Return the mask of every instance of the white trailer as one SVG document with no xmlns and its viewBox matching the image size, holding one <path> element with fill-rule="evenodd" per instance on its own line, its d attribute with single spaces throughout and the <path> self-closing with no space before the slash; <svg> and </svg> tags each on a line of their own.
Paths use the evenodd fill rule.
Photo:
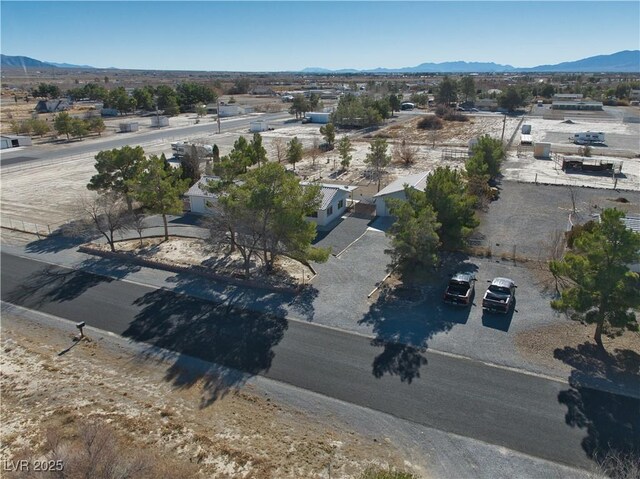
<svg viewBox="0 0 640 479">
<path fill-rule="evenodd" d="M 605 134 L 602 132 L 594 132 L 589 131 L 585 132 L 580 132 L 575 134 L 571 139 L 574 143 L 582 145 L 595 144 L 601 144 L 605 142 Z"/>
</svg>

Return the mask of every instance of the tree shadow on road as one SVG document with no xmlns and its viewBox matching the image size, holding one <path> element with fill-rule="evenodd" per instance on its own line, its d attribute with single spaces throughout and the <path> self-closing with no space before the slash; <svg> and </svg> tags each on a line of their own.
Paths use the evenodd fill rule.
<svg viewBox="0 0 640 479">
<path fill-rule="evenodd" d="M 133 303 L 142 308 L 123 335 L 136 341 L 145 342 L 173 352 L 159 351 L 155 348 L 150 348 L 146 355 L 173 361 L 164 378 L 178 388 L 188 388 L 200 383 L 204 391 L 200 407 L 206 407 L 225 394 L 232 388 L 241 386 L 247 378 L 269 369 L 274 356 L 272 348 L 280 342 L 288 325 L 287 320 L 280 315 L 255 313 L 242 308 L 243 300 L 242 294 L 229 296 L 225 302 L 215 303 L 165 290 L 157 290 L 141 297 Z"/>
<path fill-rule="evenodd" d="M 81 226 L 81 222 L 73 221 L 59 227 L 56 230 L 52 231 L 50 235 L 29 243 L 26 246 L 26 251 L 30 253 L 55 253 L 70 249 L 74 249 L 83 244 L 94 240 L 101 235 L 87 232 L 85 227 Z"/>
<path fill-rule="evenodd" d="M 31 275 L 16 288 L 9 291 L 3 291 L 2 298 L 7 301 L 25 307 L 35 308 L 51 302 L 63 302 L 73 300 L 95 286 L 113 281 L 112 277 L 121 278 L 139 269 L 138 266 L 101 259 L 99 260 L 88 260 L 82 263 L 82 267 L 95 268 L 100 274 L 48 265 Z"/>
<path fill-rule="evenodd" d="M 251 311 L 283 317 L 287 317 L 290 313 L 300 319 L 311 321 L 314 315 L 314 302 L 318 295 L 318 290 L 312 285 L 307 285 L 298 293 L 276 292 L 265 288 L 251 287 L 231 284 L 212 280 L 194 275 L 180 273 L 166 280 L 174 284 L 173 291 L 212 300 L 218 302 L 232 303 L 235 307 Z"/>
<path fill-rule="evenodd" d="M 424 355 L 428 347 L 428 341 L 437 334 L 449 332 L 454 326 L 466 324 L 471 308 L 450 306 L 442 302 L 442 295 L 450 276 L 449 270 L 474 272 L 478 267 L 464 262 L 467 260 L 461 256 L 459 261 L 451 260 L 448 264 L 449 268 L 433 274 L 430 282 L 417 285 L 415 280 L 409 285 L 383 289 L 375 302 L 358 324 L 371 326 L 376 336 L 371 345 L 385 348 L 373 361 L 373 373 L 378 379 L 386 374 L 398 376 L 402 382 L 411 383 L 414 378 L 420 377 L 420 369 L 429 363 Z"/>
<path fill-rule="evenodd" d="M 620 465 L 628 467 L 635 462 L 636 472 L 640 470 L 640 354 L 630 350 L 617 350 L 610 354 L 599 350 L 595 344 L 583 343 L 576 348 L 568 347 L 554 350 L 554 357 L 574 368 L 569 377 L 570 389 L 560 392 L 557 400 L 568 408 L 565 417 L 567 425 L 586 430 L 587 435 L 581 443 L 586 455 L 593 460 L 611 477 L 624 477 Z"/>
</svg>

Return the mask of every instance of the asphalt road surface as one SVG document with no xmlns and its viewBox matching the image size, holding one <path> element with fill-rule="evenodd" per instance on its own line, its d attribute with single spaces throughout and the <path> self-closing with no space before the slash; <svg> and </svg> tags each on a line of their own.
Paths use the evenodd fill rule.
<svg viewBox="0 0 640 479">
<path fill-rule="evenodd" d="M 175 351 L 180 354 L 167 372 L 167 380 L 183 387 L 198 380 L 180 366 L 189 355 L 211 362 L 210 374 L 217 378 L 206 382 L 213 400 L 241 379 L 215 364 L 266 377 L 441 430 L 476 439 L 570 466 L 589 468 L 592 464 L 586 452 L 593 441 L 610 440 L 626 434 L 626 443 L 637 441 L 639 400 L 568 385 L 562 382 L 486 365 L 480 362 L 447 356 L 396 344 L 377 344 L 368 338 L 311 324 L 238 310 L 227 304 L 221 305 L 188 296 L 51 265 L 1 253 L 1 296 L 4 301 L 87 324 L 135 340 Z M 110 274 L 124 276 L 130 266 L 114 263 Z M 566 424 L 569 417 L 578 417 L 584 429 Z"/>
<path fill-rule="evenodd" d="M 31 161 L 45 160 L 55 160 L 77 155 L 89 154 L 93 152 L 118 148 L 125 146 L 135 146 L 162 139 L 168 136 L 195 135 L 199 133 L 208 133 L 217 132 L 217 125 L 215 122 L 175 128 L 162 128 L 149 132 L 117 134 L 111 139 L 97 143 L 89 141 L 82 141 L 74 143 L 62 144 L 59 148 L 51 149 L 51 147 L 31 147 L 17 151 L 3 151 L 0 167 L 6 167 Z M 276 113 L 272 114 L 266 114 L 259 117 L 254 116 L 234 119 L 226 119 L 222 121 L 222 132 L 231 129 L 249 128 L 249 123 L 256 120 L 275 121 L 291 117 L 290 113 Z"/>
</svg>

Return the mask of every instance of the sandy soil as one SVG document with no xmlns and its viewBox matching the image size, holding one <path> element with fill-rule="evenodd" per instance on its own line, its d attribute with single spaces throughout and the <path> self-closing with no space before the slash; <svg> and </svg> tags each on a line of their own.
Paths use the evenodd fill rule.
<svg viewBox="0 0 640 479">
<path fill-rule="evenodd" d="M 1 454 L 9 460 L 26 447 L 36 452 L 42 450 L 45 431 L 54 427 L 64 438 L 72 436 L 78 424 L 98 419 L 107 423 L 128 443 L 140 449 L 152 451 L 177 465 L 196 467 L 199 477 L 296 478 L 314 478 L 327 477 L 328 464 L 332 462 L 333 477 L 352 478 L 371 463 L 406 467 L 399 452 L 391 444 L 360 435 L 341 425 L 329 423 L 329 418 L 321 419 L 276 402 L 250 385 L 231 393 L 204 408 L 200 406 L 203 393 L 201 381 L 189 387 L 173 388 L 164 380 L 167 364 L 133 355 L 124 347 L 103 341 L 81 342 L 62 357 L 57 353 L 73 344 L 70 335 L 45 326 L 13 319 L 8 324 L 5 316 L 3 329 L 0 382 L 2 386 L 1 435 Z"/>
<path fill-rule="evenodd" d="M 237 275 L 243 271 L 243 260 L 239 253 L 229 253 L 223 248 L 217 248 L 201 239 L 183 238 L 170 238 L 167 242 L 161 238 L 143 239 L 142 243 L 138 240 L 121 241 L 116 243 L 116 250 L 132 252 L 141 257 L 165 263 L 189 266 L 196 265 L 210 267 L 215 273 L 233 276 Z M 255 269 L 263 267 L 259 258 L 252 262 L 252 274 L 251 279 L 266 284 L 281 286 L 285 284 L 299 284 L 308 283 L 315 273 L 307 266 L 291 258 L 281 256 L 276 259 L 275 270 L 272 275 L 265 275 Z M 110 250 L 107 244 L 91 244 L 105 251 Z"/>
<path fill-rule="evenodd" d="M 380 130 L 365 136 L 349 133 L 354 149 L 350 168 L 345 172 L 341 171 L 339 156 L 336 150 L 321 154 L 314 160 L 308 155 L 295 166 L 297 174 L 307 179 L 358 185 L 363 186 L 353 196 L 374 194 L 378 185 L 364 163 L 372 137 L 379 136 L 386 138 L 389 143 L 389 153 L 403 139 L 417 148 L 416 162 L 409 167 L 394 161 L 382 179 L 382 187 L 399 177 L 445 165 L 462 168 L 466 157 L 468 141 L 485 133 L 499 139 L 502 135 L 503 117 L 499 115 L 472 116 L 469 122 L 445 122 L 445 128 L 436 132 L 433 148 L 434 133 L 416 129 L 417 118 L 396 118 Z M 3 169 L 1 199 L 2 216 L 55 227 L 75 217 L 74 209 L 78 195 L 87 195 L 85 186 L 95 171 L 93 157 L 78 157 L 55 163 Z M 614 179 L 607 175 L 565 173 L 556 162 L 549 160 L 535 160 L 530 152 L 518 153 L 515 145 L 509 153 L 503 169 L 505 178 L 515 181 L 626 189 L 640 190 L 640 158 L 615 158 L 624 162 L 623 174 Z M 224 131 L 220 134 L 200 135 L 189 138 L 172 136 L 172 129 L 167 129 L 165 139 L 145 146 L 146 154 L 169 153 L 171 141 L 191 141 L 207 144 L 218 144 L 222 156 L 227 154 L 238 136 L 251 137 L 248 131 Z M 276 159 L 274 141 L 277 137 L 286 143 L 295 135 L 308 150 L 315 140 L 322 141 L 318 125 L 304 125 L 294 123 L 263 133 L 264 143 L 272 160 Z M 585 119 L 580 128 L 619 134 L 631 139 L 637 138 L 637 126 L 607 119 Z M 568 134 L 576 129 L 576 125 L 565 124 L 557 120 L 547 120 L 527 116 L 524 121 L 532 125 L 534 138 L 539 140 L 550 132 L 563 132 Z M 517 129 L 521 118 L 507 117 L 504 138 L 514 137 L 514 146 L 519 140 Z M 169 119 L 173 127 L 193 124 L 196 120 L 194 113 Z M 95 143 L 98 149 L 101 138 L 89 138 L 82 141 Z M 140 120 L 141 128 L 145 128 L 149 118 Z M 201 122 L 213 122 L 212 117 L 206 117 Z M 121 119 L 112 119 L 114 129 Z"/>
<path fill-rule="evenodd" d="M 564 371 L 569 375 L 575 367 L 554 357 L 554 351 L 566 348 L 577 348 L 586 343 L 595 345 L 593 338 L 596 325 L 583 325 L 568 319 L 564 322 L 518 333 L 515 339 L 518 350 L 527 359 L 550 369 Z M 615 338 L 603 337 L 603 342 L 607 351 L 613 353 L 618 350 L 640 351 L 640 332 L 626 331 L 623 335 Z"/>
</svg>

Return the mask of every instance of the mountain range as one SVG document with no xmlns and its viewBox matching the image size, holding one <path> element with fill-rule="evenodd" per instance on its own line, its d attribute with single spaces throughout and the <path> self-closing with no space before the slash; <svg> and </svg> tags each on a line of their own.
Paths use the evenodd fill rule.
<svg viewBox="0 0 640 479">
<path fill-rule="evenodd" d="M 58 68 L 88 68 L 93 69 L 94 67 L 86 65 L 79 65 L 64 63 L 58 63 L 42 61 L 24 56 L 12 56 L 0 54 L 0 66 L 5 67 L 35 68 L 49 68 L 53 67 Z"/>
<path fill-rule="evenodd" d="M 516 67 L 488 62 L 470 62 L 460 61 L 437 63 L 423 63 L 417 66 L 393 69 L 389 68 L 379 68 L 359 70 L 355 69 L 345 69 L 333 70 L 316 67 L 309 67 L 292 73 L 323 74 L 374 73 L 490 73 L 547 72 L 551 73 L 562 72 L 591 73 L 603 72 L 620 73 L 640 73 L 640 50 L 626 50 L 611 54 L 594 56 L 575 61 L 549 65 L 542 65 L 526 68 Z M 94 67 L 87 65 L 79 65 L 64 63 L 45 62 L 24 56 L 10 56 L 1 54 L 0 66 L 5 67 L 36 68 L 72 68 L 93 69 Z"/>
<path fill-rule="evenodd" d="M 350 69 L 332 70 L 316 67 L 304 68 L 301 73 L 339 74 L 344 73 L 464 73 L 541 72 L 585 72 L 640 73 L 640 50 L 628 50 L 606 55 L 600 55 L 569 62 L 565 62 L 553 65 L 543 65 L 526 68 L 516 67 L 494 63 L 470 62 L 461 61 L 438 63 L 423 63 L 416 66 L 393 69 L 385 68 L 379 68 L 360 70 Z"/>
</svg>

